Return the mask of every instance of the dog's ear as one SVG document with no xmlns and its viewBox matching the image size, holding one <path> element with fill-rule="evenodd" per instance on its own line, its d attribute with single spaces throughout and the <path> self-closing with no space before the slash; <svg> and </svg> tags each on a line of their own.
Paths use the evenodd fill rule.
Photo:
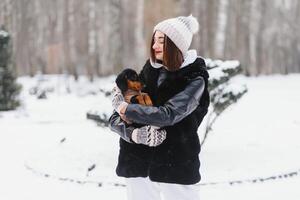
<svg viewBox="0 0 300 200">
<path fill-rule="evenodd" d="M 126 73 L 124 73 L 124 71 L 122 72 L 117 76 L 116 81 L 115 81 L 118 87 L 122 92 L 123 93 L 128 90 L 127 80 Z"/>
<path fill-rule="evenodd" d="M 128 69 L 127 73 L 126 73 L 128 76 L 128 80 L 135 81 L 139 81 L 139 79 L 138 75 L 136 71 L 132 69 Z"/>
</svg>

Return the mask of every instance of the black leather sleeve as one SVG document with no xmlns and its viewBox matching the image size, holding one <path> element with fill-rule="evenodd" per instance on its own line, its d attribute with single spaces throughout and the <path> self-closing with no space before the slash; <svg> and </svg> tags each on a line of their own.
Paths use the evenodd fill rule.
<svg viewBox="0 0 300 200">
<path fill-rule="evenodd" d="M 121 118 L 118 113 L 114 111 L 114 112 L 110 118 L 109 121 L 109 128 L 114 132 L 115 132 L 120 135 L 121 138 L 130 143 L 132 143 L 131 136 L 132 133 L 134 129 L 134 127 L 130 126 L 124 121 Z"/>
<path fill-rule="evenodd" d="M 197 77 L 192 79 L 186 88 L 181 92 L 177 94 L 169 100 L 162 106 L 157 107 L 149 106 L 144 106 L 137 104 L 129 104 L 126 110 L 125 115 L 128 119 L 136 123 L 147 124 L 156 126 L 160 127 L 169 126 L 177 123 L 187 116 L 195 110 L 199 104 L 199 101 L 203 93 L 205 85 L 204 79 L 201 77 Z"/>
</svg>

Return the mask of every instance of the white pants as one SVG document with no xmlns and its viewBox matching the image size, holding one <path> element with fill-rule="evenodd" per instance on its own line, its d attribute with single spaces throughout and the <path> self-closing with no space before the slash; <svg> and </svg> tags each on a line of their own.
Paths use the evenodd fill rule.
<svg viewBox="0 0 300 200">
<path fill-rule="evenodd" d="M 148 178 L 143 178 L 137 177 L 139 178 L 126 178 L 127 190 L 127 194 L 128 200 L 184 200 L 200 200 L 199 193 L 199 186 L 193 185 L 187 185 L 175 184 L 165 183 L 153 182 L 147 177 Z"/>
</svg>

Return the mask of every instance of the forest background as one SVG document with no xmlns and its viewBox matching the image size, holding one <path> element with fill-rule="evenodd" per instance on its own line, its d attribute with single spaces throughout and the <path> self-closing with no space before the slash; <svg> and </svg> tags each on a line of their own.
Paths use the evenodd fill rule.
<svg viewBox="0 0 300 200">
<path fill-rule="evenodd" d="M 198 54 L 206 58 L 228 60 L 235 59 L 241 62 L 244 74 L 248 75 L 269 74 L 278 73 L 283 74 L 300 72 L 300 1 L 296 0 L 166 0 L 138 0 L 134 1 L 126 0 L 28 0 L 0 0 L 0 25 L 11 34 L 13 51 L 12 59 L 14 68 L 18 76 L 29 75 L 33 76 L 38 73 L 47 74 L 71 74 L 77 79 L 79 75 L 86 75 L 92 80 L 96 77 L 117 73 L 124 67 L 129 67 L 140 70 L 149 56 L 149 47 L 154 25 L 163 20 L 175 16 L 192 14 L 199 20 L 200 30 L 193 39 L 192 48 L 197 49 Z"/>
</svg>

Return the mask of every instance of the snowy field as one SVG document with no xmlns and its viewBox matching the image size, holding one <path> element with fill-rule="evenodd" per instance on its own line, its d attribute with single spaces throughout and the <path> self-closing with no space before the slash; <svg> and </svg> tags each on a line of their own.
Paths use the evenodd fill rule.
<svg viewBox="0 0 300 200">
<path fill-rule="evenodd" d="M 21 97 L 23 104 L 17 111 L 5 112 L 0 112 L 0 200 L 42 200 L 65 199 L 80 200 L 84 199 L 95 200 L 126 200 L 126 192 L 123 179 L 116 176 L 114 172 L 118 154 L 118 136 L 106 128 L 99 126 L 93 121 L 86 119 L 86 112 L 90 110 L 98 110 L 109 115 L 112 110 L 109 98 L 105 97 L 105 93 L 99 91 L 110 91 L 115 77 L 109 77 L 97 80 L 93 85 L 83 78 L 77 83 L 63 76 L 47 77 L 32 78 L 24 77 L 17 79 L 23 86 Z M 201 199 L 206 200 L 254 200 L 280 199 L 300 200 L 300 88 L 300 75 L 295 74 L 286 76 L 263 76 L 256 78 L 236 77 L 236 81 L 246 82 L 248 91 L 237 104 L 232 105 L 217 120 L 201 152 L 201 169 L 202 179 L 199 185 L 201 192 Z M 30 93 L 37 84 L 48 91 L 46 99 L 38 99 Z"/>
</svg>

